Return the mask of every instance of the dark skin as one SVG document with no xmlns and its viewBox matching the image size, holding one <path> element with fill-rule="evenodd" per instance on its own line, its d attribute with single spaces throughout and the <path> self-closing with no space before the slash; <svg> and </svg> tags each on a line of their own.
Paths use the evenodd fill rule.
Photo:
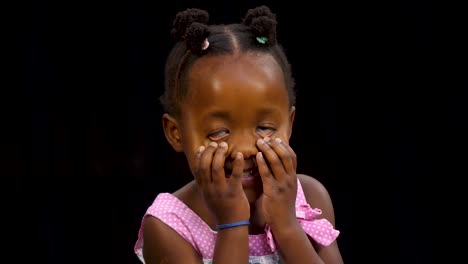
<svg viewBox="0 0 468 264">
<path fill-rule="evenodd" d="M 295 202 L 297 191 L 297 178 L 301 182 L 307 201 L 312 208 L 319 208 L 323 211 L 319 218 L 325 218 L 334 226 L 335 220 L 332 202 L 328 193 L 323 185 L 310 176 L 296 174 L 297 156 L 288 144 L 294 122 L 295 108 L 289 105 L 288 96 L 281 69 L 273 58 L 266 54 L 241 53 L 237 54 L 200 58 L 192 67 L 189 74 L 189 92 L 182 104 L 181 116 L 177 118 L 166 114 L 162 117 L 166 138 L 176 151 L 184 152 L 195 180 L 173 193 L 197 214 L 215 231 L 217 224 L 221 224 L 250 220 L 251 226 L 239 226 L 218 231 L 214 254 L 213 263 L 248 263 L 248 235 L 262 232 L 266 224 L 270 225 L 282 263 L 344 263 L 336 241 L 324 248 L 310 239 L 303 230 L 296 217 Z M 144 257 L 146 263 L 202 263 L 201 258 L 192 246 L 172 229 L 156 218 L 149 216 L 144 219 Z"/>
</svg>

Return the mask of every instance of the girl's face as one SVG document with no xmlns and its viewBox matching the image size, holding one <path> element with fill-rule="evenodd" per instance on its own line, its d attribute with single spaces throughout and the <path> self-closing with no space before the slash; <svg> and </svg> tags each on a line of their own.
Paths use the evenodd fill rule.
<svg viewBox="0 0 468 264">
<path fill-rule="evenodd" d="M 219 143 L 225 141 L 228 145 L 228 155 L 225 162 L 225 167 L 229 168 L 237 152 L 241 152 L 244 157 L 246 170 L 254 166 L 255 155 L 259 151 L 255 144 L 259 138 L 269 137 L 273 139 L 277 137 L 288 143 L 294 117 L 294 108 L 290 108 L 287 92 L 281 69 L 271 55 L 248 53 L 247 54 L 229 55 L 206 57 L 200 59 L 192 66 L 188 79 L 188 95 L 182 104 L 181 117 L 174 130 L 179 138 L 176 146 L 171 142 L 176 150 L 185 152 L 190 168 L 193 169 L 197 149 L 201 146 L 206 146 L 213 141 Z M 243 187 L 250 202 L 254 202 L 260 195 L 262 191 L 262 185 L 259 175 L 252 184 L 244 184 Z"/>
</svg>

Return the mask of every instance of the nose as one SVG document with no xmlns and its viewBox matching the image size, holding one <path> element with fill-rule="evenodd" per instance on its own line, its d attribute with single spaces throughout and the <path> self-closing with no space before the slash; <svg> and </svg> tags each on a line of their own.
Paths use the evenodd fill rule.
<svg viewBox="0 0 468 264">
<path fill-rule="evenodd" d="M 231 135 L 228 141 L 228 145 L 232 147 L 231 152 L 231 158 L 235 158 L 236 153 L 241 152 L 245 158 L 243 159 L 248 159 L 255 156 L 259 152 L 256 145 L 257 139 L 261 138 L 257 133 L 248 131 L 243 131 L 235 134 L 231 134 Z"/>
</svg>

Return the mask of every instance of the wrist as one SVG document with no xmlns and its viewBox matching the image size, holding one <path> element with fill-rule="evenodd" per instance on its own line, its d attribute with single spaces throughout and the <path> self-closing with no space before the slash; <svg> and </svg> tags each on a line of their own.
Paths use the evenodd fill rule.
<svg viewBox="0 0 468 264">
<path fill-rule="evenodd" d="M 269 223 L 271 230 L 275 230 L 277 231 L 289 229 L 293 229 L 297 227 L 300 227 L 298 220 L 294 214 L 294 217 L 280 218 L 275 219 L 275 221 L 271 221 L 271 223 Z"/>
<path fill-rule="evenodd" d="M 297 236 L 297 234 L 299 234 L 304 233 L 303 229 L 299 222 L 298 222 L 296 218 L 294 221 L 290 221 L 289 223 L 280 225 L 270 225 L 271 231 L 274 236 L 276 240 L 281 240 L 284 238 Z"/>
<path fill-rule="evenodd" d="M 237 221 L 239 222 L 235 222 L 224 224 L 222 224 L 216 225 L 217 230 L 221 230 L 230 228 L 234 228 L 238 227 L 247 226 L 247 228 L 250 224 L 250 222 L 248 221 Z"/>
<path fill-rule="evenodd" d="M 238 238 L 247 237 L 249 232 L 249 225 L 243 224 L 236 225 L 238 224 L 232 226 L 226 227 L 218 227 L 220 225 L 217 225 L 217 231 L 218 235 L 219 235 L 225 238 L 235 239 Z"/>
</svg>

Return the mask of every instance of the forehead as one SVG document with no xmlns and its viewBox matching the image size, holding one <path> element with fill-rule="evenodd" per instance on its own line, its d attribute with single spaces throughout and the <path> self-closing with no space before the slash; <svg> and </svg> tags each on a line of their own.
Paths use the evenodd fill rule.
<svg viewBox="0 0 468 264">
<path fill-rule="evenodd" d="M 282 70 L 272 55 L 260 53 L 246 53 L 242 54 L 202 57 L 192 65 L 188 78 L 189 85 L 187 98 L 192 104 L 205 106 L 210 105 L 223 105 L 240 103 L 245 106 L 253 104 L 265 104 L 269 103 L 283 106 L 286 101 L 286 108 L 289 101 Z"/>
</svg>

